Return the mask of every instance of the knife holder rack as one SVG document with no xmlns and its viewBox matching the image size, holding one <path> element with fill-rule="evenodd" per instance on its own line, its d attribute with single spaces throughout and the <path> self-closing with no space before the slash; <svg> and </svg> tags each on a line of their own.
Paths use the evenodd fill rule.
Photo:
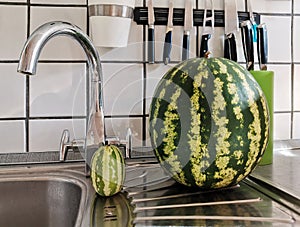
<svg viewBox="0 0 300 227">
<path fill-rule="evenodd" d="M 134 12 L 134 16 L 133 20 L 139 25 L 148 25 L 148 7 L 135 7 Z M 154 7 L 154 11 L 155 21 L 154 25 L 167 25 L 168 18 L 168 14 L 169 8 L 164 8 Z M 184 20 L 185 8 L 174 8 L 173 13 L 173 26 L 184 26 Z M 203 26 L 204 9 L 193 9 L 193 26 Z M 215 27 L 225 27 L 224 10 L 214 10 L 215 20 Z M 250 19 L 249 12 L 244 12 L 238 11 L 239 25 L 243 21 Z M 253 13 L 256 24 L 260 24 L 260 15 L 256 13 Z M 209 9 L 206 14 L 211 17 L 211 11 Z M 206 25 L 211 27 L 210 21 Z"/>
</svg>

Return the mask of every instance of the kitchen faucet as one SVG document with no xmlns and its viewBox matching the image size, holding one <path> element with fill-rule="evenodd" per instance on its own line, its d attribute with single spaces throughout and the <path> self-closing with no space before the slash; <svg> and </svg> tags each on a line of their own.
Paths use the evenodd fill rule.
<svg viewBox="0 0 300 227">
<path fill-rule="evenodd" d="M 90 169 L 90 160 L 93 154 L 99 147 L 105 145 L 105 136 L 103 106 L 103 85 L 102 72 L 99 54 L 87 35 L 85 34 L 76 26 L 66 22 L 57 21 L 53 22 L 49 22 L 37 28 L 27 40 L 21 53 L 18 68 L 18 72 L 28 75 L 35 75 L 38 61 L 41 51 L 45 45 L 51 38 L 62 35 L 71 37 L 77 41 L 83 48 L 87 56 L 90 80 L 89 113 L 84 149 L 86 166 L 86 174 L 89 175 Z M 64 161 L 65 155 L 65 149 L 60 149 L 60 159 Z"/>
</svg>

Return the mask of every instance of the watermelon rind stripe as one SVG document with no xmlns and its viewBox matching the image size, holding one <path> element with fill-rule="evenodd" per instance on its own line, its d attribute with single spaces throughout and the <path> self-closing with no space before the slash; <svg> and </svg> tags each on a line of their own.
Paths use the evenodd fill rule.
<svg viewBox="0 0 300 227">
<path fill-rule="evenodd" d="M 195 58 L 181 63 L 169 70 L 161 80 L 156 88 L 149 111 L 150 127 L 150 138 L 156 155 L 163 168 L 169 172 L 176 181 L 189 186 L 197 186 L 205 188 L 219 188 L 235 184 L 247 176 L 258 162 L 268 143 L 269 124 L 268 109 L 266 101 L 261 89 L 249 72 L 236 63 L 220 58 Z"/>
</svg>

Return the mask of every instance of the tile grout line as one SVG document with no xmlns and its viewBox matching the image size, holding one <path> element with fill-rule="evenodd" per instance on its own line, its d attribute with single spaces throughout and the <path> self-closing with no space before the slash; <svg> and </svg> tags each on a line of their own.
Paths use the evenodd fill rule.
<svg viewBox="0 0 300 227">
<path fill-rule="evenodd" d="M 26 115 L 25 122 L 25 152 L 29 152 L 30 150 L 30 140 L 29 136 L 30 132 L 29 122 L 30 116 L 30 80 L 29 75 L 26 75 L 26 105 L 25 103 L 26 107 L 25 114 Z M 31 15 L 30 0 L 27 0 L 27 39 L 30 35 L 30 23 Z"/>
<path fill-rule="evenodd" d="M 293 0 L 291 2 L 291 115 L 290 134 L 290 139 L 293 139 L 294 135 L 293 129 L 294 127 L 294 93 L 295 95 L 294 88 L 295 69 L 294 58 L 294 7 L 295 1 Z"/>
<path fill-rule="evenodd" d="M 147 84 L 147 77 L 148 79 L 147 70 L 147 65 L 146 60 L 147 62 L 146 55 L 146 27 L 147 26 L 143 25 L 143 86 L 142 105 L 142 116 L 143 114 L 142 121 L 142 146 L 145 146 L 146 144 L 147 130 L 147 124 L 146 111 L 147 113 L 146 106 L 146 102 Z M 146 6 L 146 0 L 143 0 L 143 6 Z"/>
</svg>

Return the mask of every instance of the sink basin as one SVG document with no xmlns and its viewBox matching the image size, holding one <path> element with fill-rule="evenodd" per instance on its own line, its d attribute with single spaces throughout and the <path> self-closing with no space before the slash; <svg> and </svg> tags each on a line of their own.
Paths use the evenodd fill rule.
<svg viewBox="0 0 300 227">
<path fill-rule="evenodd" d="M 87 185 L 84 181 L 85 177 L 83 176 L 79 176 L 75 177 L 73 172 L 64 171 L 52 172 L 46 169 L 43 169 L 44 172 L 38 173 L 39 169 L 31 170 L 24 169 L 24 171 L 18 171 L 17 173 L 9 174 L 0 174 L 0 226 L 41 226 L 46 227 L 51 226 L 60 227 L 82 226 L 82 216 L 87 196 Z M 80 177 L 84 179 L 80 181 Z"/>
<path fill-rule="evenodd" d="M 77 218 L 82 192 L 81 188 L 76 184 L 57 178 L 49 177 L 47 178 L 39 178 L 33 179 L 29 178 L 21 179 L 11 179 L 8 181 L 4 181 L 0 182 L 0 192 L 1 196 L 0 213 L 0 226 L 65 226 L 63 227 L 74 226 Z"/>
</svg>

